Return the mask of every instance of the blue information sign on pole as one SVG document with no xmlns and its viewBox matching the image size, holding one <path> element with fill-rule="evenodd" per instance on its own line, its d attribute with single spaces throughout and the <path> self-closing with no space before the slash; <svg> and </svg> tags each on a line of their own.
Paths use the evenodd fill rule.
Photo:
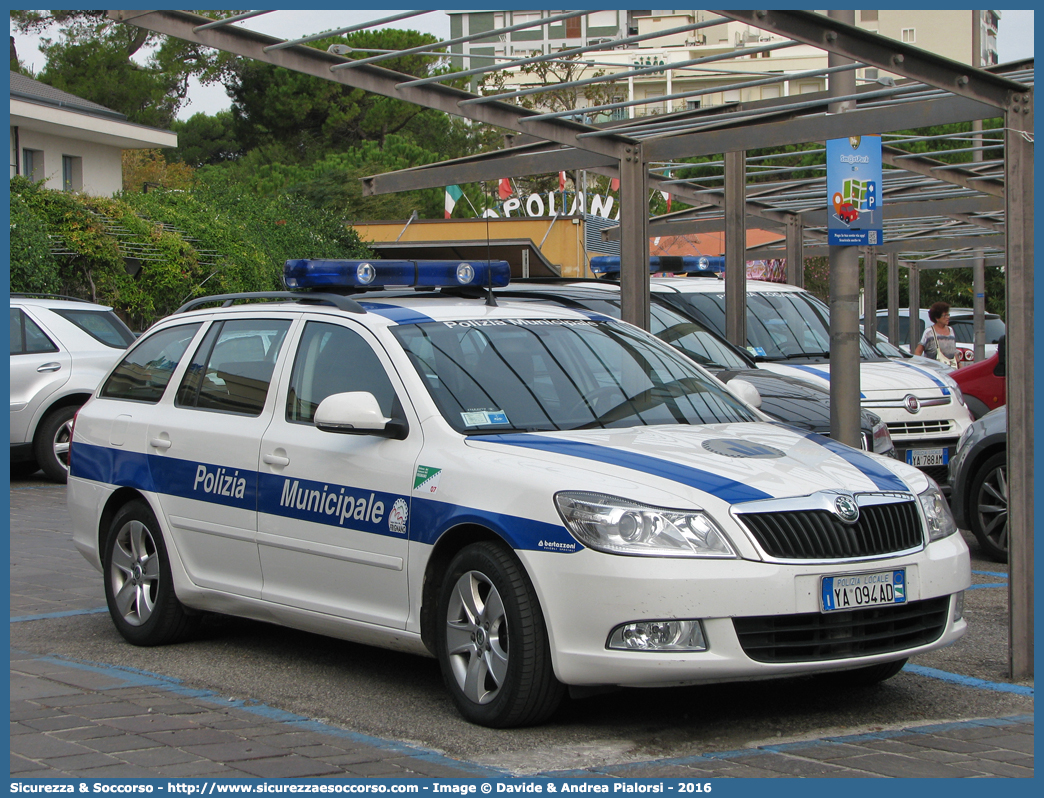
<svg viewBox="0 0 1044 798">
<path fill-rule="evenodd" d="M 848 138 L 827 140 L 828 244 L 840 246 L 876 246 L 883 243 L 883 213 L 881 205 L 882 164 L 880 136 L 853 136 Z"/>
</svg>

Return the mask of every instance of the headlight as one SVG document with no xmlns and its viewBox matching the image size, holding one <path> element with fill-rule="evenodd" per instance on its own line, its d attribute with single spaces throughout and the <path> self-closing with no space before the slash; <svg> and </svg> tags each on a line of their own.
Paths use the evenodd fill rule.
<svg viewBox="0 0 1044 798">
<path fill-rule="evenodd" d="M 957 532 L 957 527 L 945 497 L 934 481 L 929 478 L 929 487 L 918 496 L 926 520 L 930 541 L 940 540 Z"/>
<path fill-rule="evenodd" d="M 958 404 L 963 405 L 965 403 L 961 389 L 955 384 L 950 389 L 956 399 Z"/>
<path fill-rule="evenodd" d="M 979 440 L 985 437 L 985 425 L 976 422 L 969 425 L 960 436 L 956 447 L 956 451 L 960 451 L 967 446 L 971 446 Z"/>
<path fill-rule="evenodd" d="M 696 510 L 686 511 L 651 507 L 617 497 L 587 492 L 562 492 L 554 496 L 557 508 L 569 532 L 587 547 L 613 554 L 666 557 L 737 557 L 722 530 L 706 513 Z"/>
<path fill-rule="evenodd" d="M 948 374 L 943 375 L 939 375 L 939 378 L 950 391 L 957 403 L 963 405 L 964 401 L 963 394 L 956 380 Z"/>
</svg>

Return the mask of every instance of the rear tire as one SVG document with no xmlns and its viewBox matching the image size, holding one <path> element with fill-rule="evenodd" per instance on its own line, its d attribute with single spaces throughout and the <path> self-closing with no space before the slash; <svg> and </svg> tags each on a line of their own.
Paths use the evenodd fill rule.
<svg viewBox="0 0 1044 798">
<path fill-rule="evenodd" d="M 1007 529 L 1008 493 L 1006 451 L 990 457 L 977 472 L 970 483 L 969 525 L 983 552 L 994 561 L 1008 563 L 1008 533 Z"/>
<path fill-rule="evenodd" d="M 442 582 L 438 603 L 437 650 L 445 684 L 461 714 L 471 722 L 496 729 L 541 724 L 555 712 L 565 693 L 565 687 L 554 677 L 544 619 L 528 576 L 512 553 L 501 544 L 482 541 L 464 548 L 452 560 Z"/>
<path fill-rule="evenodd" d="M 154 646 L 177 642 L 189 636 L 198 626 L 200 616 L 188 613 L 175 594 L 166 548 L 154 515 L 145 501 L 137 500 L 126 504 L 116 515 L 110 527 L 103 553 L 103 569 L 107 605 L 116 628 L 127 641 L 137 646 Z"/>
<path fill-rule="evenodd" d="M 71 441 L 72 421 L 80 406 L 64 406 L 51 411 L 40 423 L 34 441 L 34 451 L 35 459 L 47 478 L 57 483 L 66 483 L 68 479 L 69 463 L 69 449 Z"/>
</svg>

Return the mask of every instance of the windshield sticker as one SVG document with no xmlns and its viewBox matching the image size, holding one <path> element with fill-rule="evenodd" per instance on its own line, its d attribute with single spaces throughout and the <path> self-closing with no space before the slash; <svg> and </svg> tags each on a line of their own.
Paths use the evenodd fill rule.
<svg viewBox="0 0 1044 798">
<path fill-rule="evenodd" d="M 416 472 L 413 489 L 415 493 L 418 492 L 428 495 L 434 495 L 437 491 L 440 479 L 442 469 L 427 466 L 419 465 Z"/>
<path fill-rule="evenodd" d="M 756 356 L 766 356 L 766 351 L 763 347 L 759 346 L 752 346 L 748 345 L 747 350 Z"/>
<path fill-rule="evenodd" d="M 467 411 L 460 414 L 465 425 L 470 426 L 499 425 L 508 425 L 509 421 L 507 415 L 501 410 L 494 410 L 490 411 Z"/>
</svg>

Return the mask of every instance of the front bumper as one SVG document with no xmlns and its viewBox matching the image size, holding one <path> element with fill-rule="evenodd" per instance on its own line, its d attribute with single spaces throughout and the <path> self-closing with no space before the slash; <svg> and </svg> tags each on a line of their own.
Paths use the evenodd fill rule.
<svg viewBox="0 0 1044 798">
<path fill-rule="evenodd" d="M 965 620 L 953 618 L 953 596 L 970 585 L 970 557 L 961 535 L 952 535 L 918 552 L 902 557 L 845 563 L 790 565 L 739 560 L 677 560 L 606 555 L 588 549 L 571 555 L 518 551 L 533 579 L 546 618 L 556 676 L 568 685 L 662 686 L 764 678 L 844 669 L 890 661 L 951 644 L 966 632 Z M 744 649 L 733 618 L 820 614 L 819 599 L 821 576 L 881 571 L 905 567 L 908 604 L 943 596 L 947 606 L 940 634 L 933 640 L 874 654 L 846 656 L 833 651 L 828 658 L 786 662 L 755 661 Z M 701 619 L 708 649 L 700 652 L 662 652 L 609 650 L 606 645 L 612 629 L 623 623 L 668 619 Z"/>
</svg>

